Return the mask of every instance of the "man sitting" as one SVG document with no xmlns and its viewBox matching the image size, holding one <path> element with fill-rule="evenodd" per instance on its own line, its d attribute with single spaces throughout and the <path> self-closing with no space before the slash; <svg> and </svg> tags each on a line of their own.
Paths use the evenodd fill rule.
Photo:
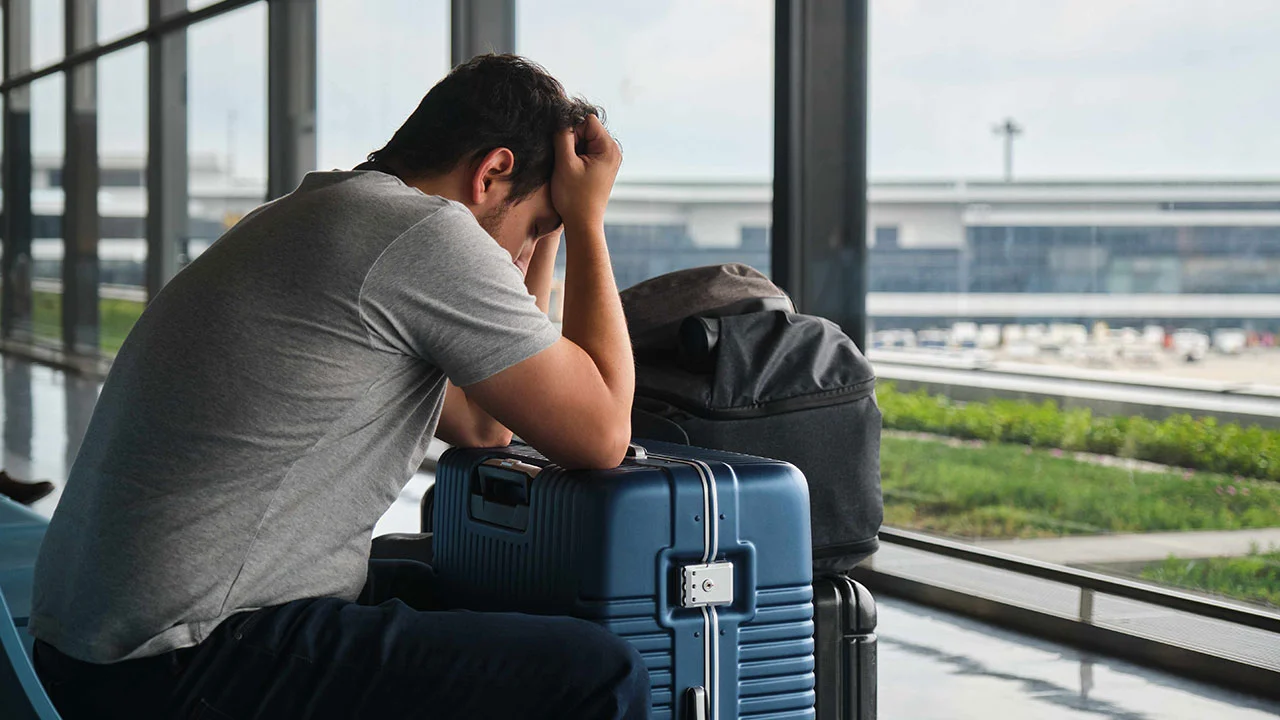
<svg viewBox="0 0 1280 720">
<path fill-rule="evenodd" d="M 542 68 L 515 56 L 483 56 L 459 67 L 433 88 L 388 144 L 351 172 L 311 172 L 292 194 L 254 210 L 172 280 L 148 307 L 115 359 L 38 559 L 31 624 L 39 673 L 59 710 L 68 718 L 146 717 L 257 718 L 637 718 L 648 716 L 648 676 L 633 648 L 594 625 L 573 619 L 433 610 L 429 567 L 409 561 L 369 561 L 371 530 L 421 463 L 432 435 L 459 446 L 502 446 L 516 433 L 554 461 L 569 467 L 610 468 L 621 462 L 629 439 L 633 362 L 605 242 L 602 218 L 622 154 L 589 104 L 573 99 Z M 567 261 L 563 335 L 544 314 L 562 227 Z"/>
</svg>

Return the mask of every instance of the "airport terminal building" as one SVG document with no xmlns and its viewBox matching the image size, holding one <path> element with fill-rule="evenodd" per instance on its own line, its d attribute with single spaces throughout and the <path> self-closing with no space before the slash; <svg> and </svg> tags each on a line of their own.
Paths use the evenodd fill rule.
<svg viewBox="0 0 1280 720">
<path fill-rule="evenodd" d="M 1260 332 L 1280 331 L 1280 180 L 1152 180 L 872 181 L 869 187 L 869 312 L 877 328 L 926 328 L 966 321 L 989 323 L 1107 322 L 1112 325 L 1243 329 Z M 679 268 L 737 260 L 769 272 L 772 186 L 764 181 L 622 181 L 616 186 L 607 228 L 619 287 Z M 142 286 L 146 247 L 144 170 L 141 158 L 103 158 L 101 183 L 102 241 L 99 251 L 102 283 Z M 265 196 L 264 181 L 237 177 L 218 156 L 194 156 L 191 162 L 188 233 L 179 254 L 192 258 Z M 60 277 L 61 170 L 56 158 L 37 158 L 33 181 L 35 278 L 53 282 Z"/>
</svg>

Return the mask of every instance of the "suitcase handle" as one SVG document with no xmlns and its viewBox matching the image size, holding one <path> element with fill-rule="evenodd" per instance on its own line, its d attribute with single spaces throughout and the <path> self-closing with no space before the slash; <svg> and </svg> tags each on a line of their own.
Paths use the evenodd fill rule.
<svg viewBox="0 0 1280 720">
<path fill-rule="evenodd" d="M 522 531 L 528 530 L 530 482 L 540 468 L 508 459 L 494 459 L 483 462 L 478 466 L 470 488 L 469 507 L 471 517 L 476 520 L 501 527 Z"/>
</svg>

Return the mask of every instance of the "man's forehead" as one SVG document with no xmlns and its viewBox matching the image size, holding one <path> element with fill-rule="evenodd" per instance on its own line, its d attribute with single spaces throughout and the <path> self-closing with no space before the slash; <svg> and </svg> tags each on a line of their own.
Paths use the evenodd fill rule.
<svg viewBox="0 0 1280 720">
<path fill-rule="evenodd" d="M 533 203 L 533 209 L 536 220 L 548 230 L 561 225 L 561 218 L 551 201 L 550 184 L 541 187 L 527 198 L 527 202 Z"/>
</svg>

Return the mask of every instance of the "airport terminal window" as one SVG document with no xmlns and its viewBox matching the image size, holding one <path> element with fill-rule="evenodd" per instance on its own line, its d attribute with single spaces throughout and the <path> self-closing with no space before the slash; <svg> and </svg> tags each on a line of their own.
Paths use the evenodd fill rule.
<svg viewBox="0 0 1280 720">
<path fill-rule="evenodd" d="M 49 184 L 51 170 L 61 170 L 63 164 L 65 120 L 63 110 L 65 101 L 64 74 L 59 73 L 34 81 L 31 85 L 31 124 L 32 180 L 31 203 L 33 218 L 30 264 L 26 270 L 31 283 L 32 339 L 38 343 L 57 344 L 61 339 L 61 264 L 64 250 L 61 226 L 64 198 L 63 189 Z"/>
<path fill-rule="evenodd" d="M 428 90 L 450 70 L 450 4 L 445 0 L 380 0 L 374 13 L 363 0 L 319 0 L 318 23 L 317 168 L 322 169 L 349 169 L 363 161 L 369 152 L 381 148 L 416 107 Z"/>
<path fill-rule="evenodd" d="M 960 267 L 961 255 L 958 250 L 933 248 L 914 250 L 902 250 L 891 245 L 887 246 L 878 244 L 869 249 L 870 292 L 914 292 L 953 293 L 958 291 L 962 271 Z"/>
<path fill-rule="evenodd" d="M 899 227 L 895 226 L 877 226 L 874 231 L 874 243 L 875 247 L 883 249 L 896 249 L 898 246 Z"/>
<path fill-rule="evenodd" d="M 29 3 L 30 25 L 30 67 L 36 69 L 55 63 L 63 58 L 65 51 L 65 11 L 64 0 L 33 0 Z"/>
<path fill-rule="evenodd" d="M 1256 29 L 1280 26 L 1280 5 L 1260 3 L 1213 7 L 1200 3 L 1133 0 L 1100 17 L 1071 0 L 1024 3 L 924 1 L 870 4 L 869 226 L 875 234 L 869 264 L 872 347 L 887 431 L 882 452 L 887 524 L 983 543 L 987 547 L 1275 607 L 1280 605 L 1274 574 L 1280 550 L 1261 539 L 1280 525 L 1280 474 L 1271 458 L 1280 438 L 1274 419 L 1226 402 L 1210 413 L 1184 397 L 1190 387 L 1280 398 L 1280 183 L 1272 179 L 1280 141 L 1261 118 L 1280 114 L 1280 94 L 1251 92 L 1280 70 L 1280 49 Z M 1149 533 L 1233 530 L 1241 542 L 1187 555 L 1145 541 Z M 1013 400 L 1028 389 L 1012 380 L 993 391 L 993 370 L 1003 378 L 1034 378 L 1051 402 Z M 1089 553 L 1120 534 L 1130 551 L 1123 564 Z M 1055 539 L 1094 535 L 1100 544 L 1052 554 Z M 1144 389 L 1132 402 L 1092 401 L 1134 386 Z M 1021 127 L 1007 159 L 1006 117 Z M 1204 48 L 1189 64 L 1177 46 Z M 1073 32 L 1045 34 L 1045 27 L 1072 27 Z"/>
<path fill-rule="evenodd" d="M 148 132 L 147 96 L 148 58 L 146 45 L 136 45 L 103 57 L 98 62 L 99 233 L 98 256 L 99 310 L 99 335 L 101 348 L 106 354 L 117 351 L 145 305 L 146 221 L 148 202 L 146 175 Z"/>
<path fill-rule="evenodd" d="M 570 91 L 604 107 L 609 127 L 624 149 L 624 159 L 606 221 L 616 280 L 621 288 L 657 274 L 696 265 L 735 261 L 769 272 L 768 230 L 771 220 L 768 189 L 772 180 L 774 2 L 751 0 L 728 5 L 716 0 L 631 0 L 602 4 L 585 0 L 521 0 L 516 4 L 517 51 L 546 66 Z"/>
<path fill-rule="evenodd" d="M 145 169 L 125 168 L 101 168 L 100 173 L 100 184 L 104 187 L 145 187 L 146 179 Z"/>
<path fill-rule="evenodd" d="M 259 2 L 196 24 L 188 30 L 188 139 L 190 236 L 183 239 L 180 255 L 186 262 L 200 254 L 227 229 L 265 199 L 267 170 L 266 139 L 266 28 L 267 4 Z M 226 53 L 226 48 L 235 46 L 236 53 Z"/>
<path fill-rule="evenodd" d="M 96 36 L 99 43 L 105 43 L 138 32 L 146 26 L 148 18 L 148 0 L 96 0 L 97 10 L 97 31 Z"/>
<path fill-rule="evenodd" d="M 742 227 L 741 245 L 744 250 L 767 253 L 770 251 L 771 231 L 770 227 L 750 226 Z"/>
<path fill-rule="evenodd" d="M 1271 271 L 1280 261 L 1280 227 L 1189 227 L 1176 228 L 1160 227 L 1111 228 L 1107 227 L 970 227 L 964 241 L 969 253 L 967 274 L 970 292 L 1131 293 L 1176 293 L 1223 294 L 1271 292 L 1280 285 Z"/>
</svg>

